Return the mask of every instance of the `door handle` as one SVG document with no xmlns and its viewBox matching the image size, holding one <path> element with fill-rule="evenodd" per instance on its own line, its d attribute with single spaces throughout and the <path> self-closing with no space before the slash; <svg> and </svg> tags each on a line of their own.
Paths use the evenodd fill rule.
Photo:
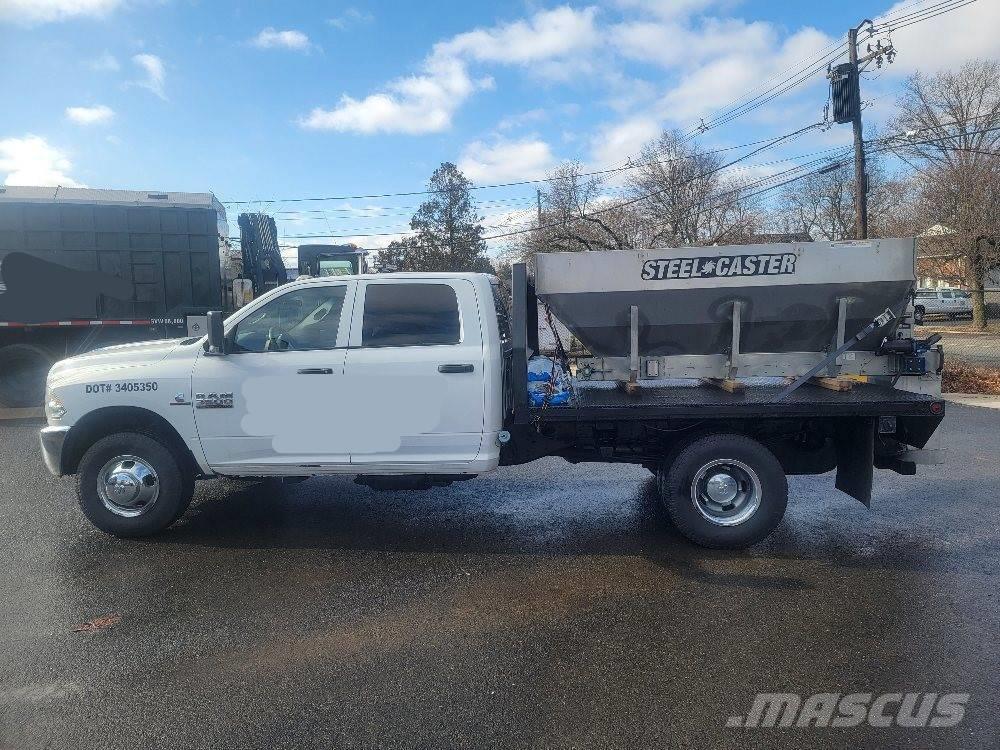
<svg viewBox="0 0 1000 750">
<path fill-rule="evenodd" d="M 304 368 L 297 371 L 298 374 L 311 375 L 332 375 L 334 371 L 330 368 Z"/>
<path fill-rule="evenodd" d="M 437 368 L 440 373 L 450 374 L 455 373 L 469 373 L 474 371 L 474 364 L 442 364 Z"/>
</svg>

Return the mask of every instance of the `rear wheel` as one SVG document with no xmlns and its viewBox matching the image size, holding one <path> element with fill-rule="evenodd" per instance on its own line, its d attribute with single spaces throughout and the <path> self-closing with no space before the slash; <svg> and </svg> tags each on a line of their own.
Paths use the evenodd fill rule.
<svg viewBox="0 0 1000 750">
<path fill-rule="evenodd" d="M 679 531 L 696 544 L 714 548 L 740 549 L 761 541 L 781 522 L 787 503 L 787 481 L 779 462 L 766 447 L 751 438 L 734 434 L 716 434 L 695 440 L 682 450 L 660 476 L 661 499 L 668 514 Z"/>
<path fill-rule="evenodd" d="M 0 348 L 0 405 L 14 408 L 40 406 L 44 400 L 46 376 L 52 364 L 52 359 L 48 352 L 38 347 L 26 344 L 13 344 Z"/>
<path fill-rule="evenodd" d="M 919 305 L 914 308 L 914 323 L 917 325 L 923 325 L 926 314 L 924 306 Z"/>
<path fill-rule="evenodd" d="M 110 435 L 96 442 L 82 457 L 77 474 L 77 490 L 80 506 L 87 518 L 100 530 L 121 537 L 135 537 L 156 534 L 169 526 L 185 512 L 193 494 L 193 477 L 183 469 L 184 463 L 170 447 L 153 437 L 141 433 L 123 432 Z"/>
</svg>

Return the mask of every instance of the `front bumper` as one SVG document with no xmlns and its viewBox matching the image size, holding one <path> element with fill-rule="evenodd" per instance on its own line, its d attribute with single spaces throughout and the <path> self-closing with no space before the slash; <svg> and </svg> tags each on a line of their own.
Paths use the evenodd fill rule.
<svg viewBox="0 0 1000 750">
<path fill-rule="evenodd" d="M 62 476 L 62 456 L 64 444 L 70 429 L 70 426 L 48 426 L 41 429 L 39 435 L 44 462 L 49 471 L 56 476 Z"/>
</svg>

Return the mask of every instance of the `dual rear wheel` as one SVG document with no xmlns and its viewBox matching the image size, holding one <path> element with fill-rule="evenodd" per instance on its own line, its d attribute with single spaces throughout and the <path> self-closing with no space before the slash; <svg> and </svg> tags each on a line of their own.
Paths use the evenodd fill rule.
<svg viewBox="0 0 1000 750">
<path fill-rule="evenodd" d="M 770 534 L 781 521 L 787 505 L 787 482 L 783 469 L 774 454 L 759 442 L 739 434 L 715 434 L 696 439 L 675 452 L 664 461 L 657 473 L 657 491 L 665 510 L 677 529 L 687 538 L 699 545 L 712 548 L 741 549 L 760 541 Z"/>
</svg>

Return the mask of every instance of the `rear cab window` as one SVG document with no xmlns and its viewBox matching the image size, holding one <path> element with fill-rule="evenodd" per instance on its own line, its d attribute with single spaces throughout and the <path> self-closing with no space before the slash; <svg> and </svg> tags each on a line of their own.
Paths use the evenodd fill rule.
<svg viewBox="0 0 1000 750">
<path fill-rule="evenodd" d="M 361 347 L 395 347 L 448 345 L 461 343 L 462 331 L 458 299 L 451 285 L 444 283 L 369 283 L 366 288 L 362 322 Z"/>
</svg>

